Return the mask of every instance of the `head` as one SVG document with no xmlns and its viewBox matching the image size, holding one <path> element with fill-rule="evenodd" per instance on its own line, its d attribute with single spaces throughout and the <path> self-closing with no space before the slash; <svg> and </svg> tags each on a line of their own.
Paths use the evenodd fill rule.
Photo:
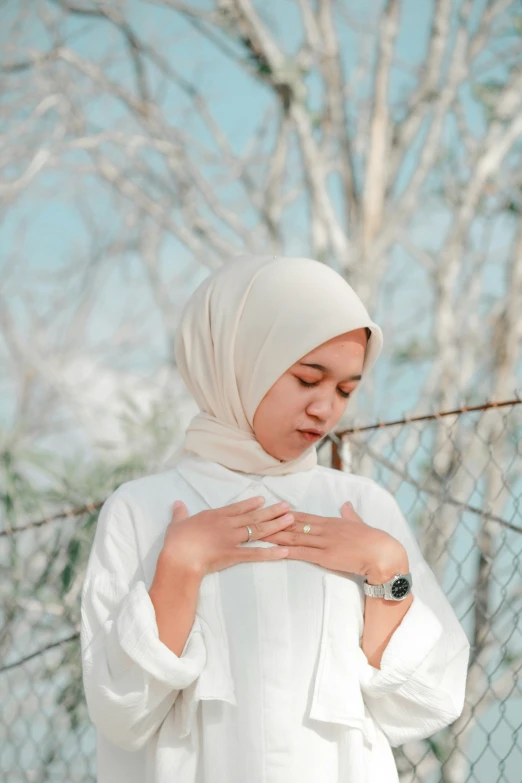
<svg viewBox="0 0 522 783">
<path fill-rule="evenodd" d="M 255 437 L 265 451 L 277 459 L 286 461 L 295 459 L 310 446 L 310 442 L 299 431 L 310 429 L 318 429 L 325 435 L 334 428 L 342 417 L 350 397 L 361 379 L 366 348 L 371 332 L 369 328 L 365 327 L 341 334 L 323 343 L 302 357 L 284 372 L 262 399 L 254 415 L 253 426 Z"/>
<path fill-rule="evenodd" d="M 382 348 L 382 330 L 370 317 L 363 303 L 345 279 L 330 267 L 312 259 L 296 257 L 241 256 L 222 266 L 199 286 L 185 306 L 176 336 L 176 362 L 185 384 L 201 409 L 187 428 L 183 448 L 245 473 L 276 475 L 311 469 L 317 462 L 315 443 L 303 437 L 299 430 L 317 428 L 325 435 L 335 427 L 352 401 L 353 392 L 364 383 Z M 321 365 L 325 370 L 304 365 Z"/>
</svg>

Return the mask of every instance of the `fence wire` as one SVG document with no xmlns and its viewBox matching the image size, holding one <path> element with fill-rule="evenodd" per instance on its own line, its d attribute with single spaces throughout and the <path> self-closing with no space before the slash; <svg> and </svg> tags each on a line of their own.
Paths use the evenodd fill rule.
<svg viewBox="0 0 522 783">
<path fill-rule="evenodd" d="M 471 644 L 466 700 L 463 714 L 454 724 L 430 738 L 393 749 L 402 783 L 520 783 L 522 779 L 522 695 L 518 677 L 522 665 L 520 553 L 522 549 L 521 482 L 522 405 L 519 397 L 510 400 L 355 428 L 331 437 L 322 444 L 318 458 L 323 464 L 372 478 L 394 494 L 418 540 L 423 553 L 457 613 Z M 5 783 L 95 783 L 95 731 L 89 720 L 83 695 L 79 638 L 81 589 L 101 501 L 54 511 L 33 522 L 19 520 L 0 531 L 1 605 L 0 657 L 0 782 Z"/>
</svg>

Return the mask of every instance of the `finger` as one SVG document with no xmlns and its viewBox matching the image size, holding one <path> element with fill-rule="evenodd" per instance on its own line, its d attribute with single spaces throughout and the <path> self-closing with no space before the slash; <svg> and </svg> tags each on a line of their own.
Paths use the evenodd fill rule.
<svg viewBox="0 0 522 783">
<path fill-rule="evenodd" d="M 352 521 L 362 521 L 360 517 L 357 514 L 352 503 L 349 501 L 345 502 L 341 508 L 341 516 L 348 518 Z"/>
<path fill-rule="evenodd" d="M 288 547 L 288 555 L 284 558 L 287 560 L 300 560 L 310 562 L 323 567 L 324 550 L 316 548 L 296 546 L 296 547 Z"/>
<path fill-rule="evenodd" d="M 324 519 L 324 517 L 299 511 L 295 511 L 294 514 L 296 522 L 308 523 L 310 524 L 314 523 L 316 524 L 321 523 Z"/>
<path fill-rule="evenodd" d="M 172 516 L 172 520 L 179 521 L 188 517 L 189 513 L 187 508 L 185 504 L 181 501 L 176 501 L 173 505 Z"/>
<path fill-rule="evenodd" d="M 257 496 L 222 507 L 222 509 L 227 510 L 229 516 L 235 516 L 240 515 L 258 508 L 264 504 L 265 498 L 261 496 Z"/>
<path fill-rule="evenodd" d="M 269 561 L 284 559 L 288 554 L 288 549 L 279 546 L 265 547 L 244 547 L 238 546 L 235 550 L 232 556 L 233 562 L 237 563 L 244 562 Z"/>
<path fill-rule="evenodd" d="M 246 543 L 253 540 L 265 539 L 266 536 L 279 531 L 293 524 L 294 520 L 293 514 L 288 513 L 275 519 L 271 519 L 267 521 L 256 523 L 251 521 L 236 528 L 235 535 L 238 543 Z M 250 527 L 251 535 L 246 526 Z"/>
<path fill-rule="evenodd" d="M 288 547 L 296 547 L 300 546 L 308 548 L 315 548 L 321 550 L 326 549 L 328 545 L 321 536 L 296 532 L 283 531 L 267 536 L 263 536 L 262 540 Z"/>
<path fill-rule="evenodd" d="M 292 512 L 294 517 L 294 524 L 288 530 L 303 533 L 305 524 L 310 524 L 311 529 L 310 534 L 313 530 L 313 535 L 324 535 L 328 522 L 326 518 L 314 516 L 315 515 L 305 515 L 309 517 L 308 522 L 302 518 L 303 515 L 299 512 Z M 309 521 L 313 516 L 313 523 Z"/>
<path fill-rule="evenodd" d="M 290 505 L 286 502 L 279 502 L 265 508 L 257 509 L 248 511 L 234 517 L 233 522 L 234 526 L 255 525 L 271 520 L 288 512 Z"/>
</svg>

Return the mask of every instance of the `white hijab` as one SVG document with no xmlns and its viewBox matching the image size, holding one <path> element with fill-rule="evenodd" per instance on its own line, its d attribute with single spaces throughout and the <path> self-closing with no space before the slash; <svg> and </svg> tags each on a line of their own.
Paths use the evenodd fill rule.
<svg viewBox="0 0 522 783">
<path fill-rule="evenodd" d="M 175 352 L 178 369 L 187 388 L 201 410 L 189 423 L 182 446 L 175 457 L 193 453 L 236 471 L 260 475 L 279 475 L 312 469 L 317 463 L 317 451 L 313 444 L 295 460 L 281 461 L 267 453 L 255 438 L 253 424 L 255 410 L 273 384 L 299 359 L 329 339 L 356 329 L 367 327 L 371 330 L 359 388 L 381 352 L 383 342 L 382 329 L 371 320 L 362 302 L 344 278 L 325 264 L 308 258 L 265 256 L 237 256 L 208 277 L 197 288 L 184 307 L 176 335 Z"/>
</svg>

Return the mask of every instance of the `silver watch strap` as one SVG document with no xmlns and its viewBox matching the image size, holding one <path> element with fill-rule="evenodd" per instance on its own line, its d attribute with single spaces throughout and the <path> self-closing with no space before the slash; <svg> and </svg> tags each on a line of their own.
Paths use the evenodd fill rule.
<svg viewBox="0 0 522 783">
<path fill-rule="evenodd" d="M 365 581 L 364 584 L 364 592 L 371 597 L 385 597 L 385 589 L 383 584 L 379 585 L 371 585 Z"/>
</svg>

